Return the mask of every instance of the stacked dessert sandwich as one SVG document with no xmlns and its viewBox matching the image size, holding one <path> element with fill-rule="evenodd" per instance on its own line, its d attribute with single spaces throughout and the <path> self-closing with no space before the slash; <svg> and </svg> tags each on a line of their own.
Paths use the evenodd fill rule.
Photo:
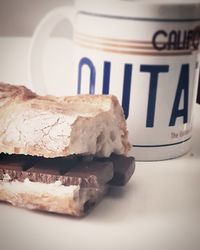
<svg viewBox="0 0 200 250">
<path fill-rule="evenodd" d="M 134 158 L 126 156 L 130 147 L 128 140 L 128 134 L 123 112 L 116 97 L 108 95 L 83 95 L 68 97 L 39 96 L 22 86 L 16 86 L 0 83 L 0 200 L 8 202 L 16 206 L 76 216 L 83 216 L 99 201 L 111 186 L 123 186 L 128 182 L 134 171 Z"/>
</svg>

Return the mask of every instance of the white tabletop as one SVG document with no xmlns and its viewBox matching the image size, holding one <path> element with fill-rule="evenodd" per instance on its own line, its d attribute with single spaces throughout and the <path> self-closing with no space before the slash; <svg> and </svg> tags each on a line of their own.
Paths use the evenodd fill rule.
<svg viewBox="0 0 200 250">
<path fill-rule="evenodd" d="M 46 249 L 50 250 L 93 249 L 97 249 L 101 250 L 105 249 L 126 250 L 130 249 L 161 250 L 181 250 L 185 249 L 190 250 L 196 250 L 200 249 L 200 149 L 199 145 L 200 139 L 200 105 L 195 105 L 194 115 L 195 114 L 193 134 L 193 147 L 191 151 L 184 156 L 172 160 L 153 162 L 136 162 L 136 170 L 131 180 L 127 186 L 123 188 L 113 189 L 89 215 L 81 219 L 76 219 L 69 217 L 31 211 L 14 207 L 0 202 L 0 249 L 5 250 L 42 250 Z M 20 74 L 13 76 L 4 66 L 4 70 L 0 72 L 0 80 L 9 81 L 21 78 Z M 3 62 L 0 57 L 0 63 L 1 67 L 9 64 L 9 62 Z M 0 53 L 6 54 L 1 49 L 1 39 L 0 42 Z M 21 66 L 15 66 L 20 67 L 26 64 L 22 59 Z M 8 51 L 9 57 L 12 51 Z M 9 65 L 13 66 L 13 62 Z M 23 76 L 26 81 L 26 76 Z"/>
</svg>

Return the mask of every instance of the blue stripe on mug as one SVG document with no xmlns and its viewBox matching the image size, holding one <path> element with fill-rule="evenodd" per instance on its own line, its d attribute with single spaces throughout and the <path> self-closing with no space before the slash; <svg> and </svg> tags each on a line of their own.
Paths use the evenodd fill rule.
<svg viewBox="0 0 200 250">
<path fill-rule="evenodd" d="M 180 141 L 179 141 L 175 143 L 164 144 L 156 145 L 131 145 L 134 147 L 149 148 L 153 147 L 151 148 L 159 147 L 164 147 L 176 145 L 189 141 L 192 137 L 190 137 L 184 140 Z"/>
</svg>

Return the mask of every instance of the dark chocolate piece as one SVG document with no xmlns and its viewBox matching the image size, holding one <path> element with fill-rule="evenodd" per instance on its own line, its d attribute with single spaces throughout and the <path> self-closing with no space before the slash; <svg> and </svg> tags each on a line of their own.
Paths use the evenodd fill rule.
<svg viewBox="0 0 200 250">
<path fill-rule="evenodd" d="M 6 154 L 2 153 L 0 153 L 0 161 L 3 160 L 6 156 Z"/>
<path fill-rule="evenodd" d="M 2 165 L 6 165 L 10 166 L 10 170 L 11 169 L 15 168 L 20 170 L 24 170 L 35 164 L 35 163 L 41 159 L 41 157 L 28 156 L 22 155 L 14 155 L 16 154 L 11 155 L 5 154 L 1 154 L 0 161 L 0 168 L 4 166 Z M 8 167 L 7 168 L 8 170 Z"/>
<path fill-rule="evenodd" d="M 10 178 L 10 180 L 16 179 L 20 181 L 22 181 L 24 180 L 22 172 L 29 168 L 33 165 L 38 161 L 39 161 L 40 157 L 27 156 L 21 155 L 13 155 L 1 154 L 0 161 L 0 180 L 4 178 L 2 177 L 6 174 L 8 174 Z"/>
<path fill-rule="evenodd" d="M 121 155 L 114 155 L 114 153 L 111 157 L 114 167 L 114 175 L 113 179 L 109 182 L 109 184 L 117 186 L 122 186 L 127 184 L 133 174 L 135 170 L 135 161 L 134 157 L 128 157 Z"/>
<path fill-rule="evenodd" d="M 67 158 L 59 158 L 47 159 L 43 158 L 43 159 L 39 161 L 30 168 L 23 175 L 31 181 L 35 182 L 52 183 L 59 180 L 65 185 L 65 182 L 62 177 L 64 173 L 71 169 L 75 164 L 76 160 L 75 159 Z"/>
<path fill-rule="evenodd" d="M 108 161 L 104 162 L 90 161 L 79 161 L 71 170 L 65 173 L 64 178 L 67 183 L 65 184 L 71 185 L 73 185 L 69 183 L 75 183 L 75 185 L 80 185 L 84 187 L 90 186 L 91 187 L 97 187 L 105 184 L 112 179 L 114 173 L 113 166 L 112 162 Z"/>
<path fill-rule="evenodd" d="M 129 181 L 135 170 L 135 161 L 134 157 L 127 157 L 123 155 L 119 155 L 113 154 L 108 158 L 100 159 L 98 160 L 103 161 L 110 159 L 108 160 L 112 161 L 114 168 L 114 177 L 107 183 L 114 186 L 124 186 Z"/>
</svg>

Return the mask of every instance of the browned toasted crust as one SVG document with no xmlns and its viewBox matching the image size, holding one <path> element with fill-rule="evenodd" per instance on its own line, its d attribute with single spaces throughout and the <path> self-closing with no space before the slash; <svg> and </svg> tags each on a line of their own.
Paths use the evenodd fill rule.
<svg viewBox="0 0 200 250">
<path fill-rule="evenodd" d="M 50 96 L 40 96 L 23 86 L 15 86 L 10 84 L 0 83 L 0 145 L 0 151 L 6 153 L 14 153 L 27 154 L 48 157 L 52 157 L 65 156 L 76 153 L 80 153 L 70 146 L 70 142 L 57 150 L 47 150 L 46 147 L 48 141 L 44 143 L 29 143 L 29 138 L 24 137 L 27 142 L 21 145 L 13 135 L 13 140 L 10 140 L 10 135 L 7 127 L 2 127 L 1 122 L 4 124 L 9 121 L 9 125 L 15 126 L 16 118 L 24 113 L 30 113 L 34 112 L 35 116 L 43 114 L 44 112 L 49 114 L 49 119 L 54 115 L 59 117 L 62 116 L 66 117 L 66 123 L 69 115 L 77 118 L 72 122 L 71 127 L 72 131 L 78 131 L 77 126 L 81 127 L 81 123 L 83 123 L 85 127 L 89 123 L 100 121 L 106 118 L 109 122 L 109 115 L 113 117 L 117 126 L 118 134 L 120 132 L 122 148 L 120 149 L 116 149 L 115 153 L 126 154 L 130 148 L 130 145 L 128 141 L 128 134 L 123 111 L 116 97 L 112 95 L 84 95 L 60 97 Z M 71 134 L 69 134 L 64 137 L 60 136 L 60 140 L 66 141 L 66 138 L 71 138 Z M 45 126 L 40 128 L 36 121 L 35 123 L 36 129 L 41 130 L 46 129 Z M 30 128 L 30 138 L 33 132 Z M 21 130 L 19 136 L 24 136 Z M 47 125 L 47 127 L 53 126 L 55 124 Z M 82 152 L 88 154 L 92 152 Z M 58 140 L 55 140 L 55 146 L 56 144 Z M 25 117 L 23 119 L 31 119 Z"/>
</svg>

